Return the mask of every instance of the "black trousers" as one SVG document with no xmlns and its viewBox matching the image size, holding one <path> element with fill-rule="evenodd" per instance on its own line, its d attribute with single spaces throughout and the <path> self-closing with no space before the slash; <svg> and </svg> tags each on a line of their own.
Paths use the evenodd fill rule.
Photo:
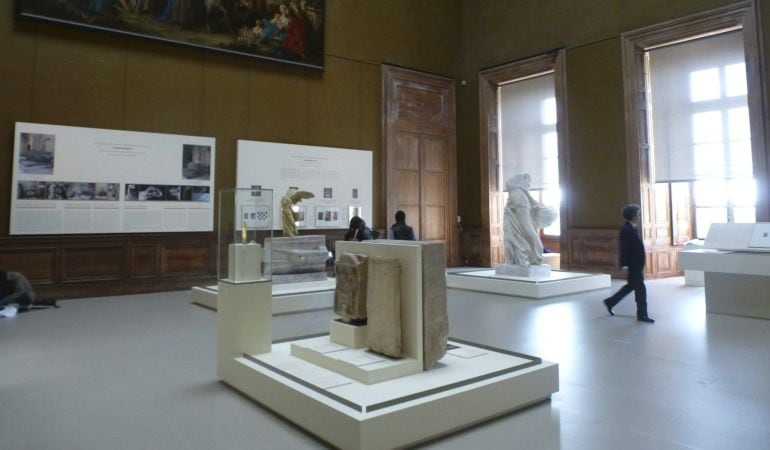
<svg viewBox="0 0 770 450">
<path fill-rule="evenodd" d="M 628 270 L 627 282 L 623 287 L 610 297 L 606 301 L 609 307 L 613 307 L 617 304 L 627 295 L 633 290 L 637 307 L 637 318 L 647 317 L 646 287 L 644 283 L 643 268 L 636 270 Z"/>
</svg>

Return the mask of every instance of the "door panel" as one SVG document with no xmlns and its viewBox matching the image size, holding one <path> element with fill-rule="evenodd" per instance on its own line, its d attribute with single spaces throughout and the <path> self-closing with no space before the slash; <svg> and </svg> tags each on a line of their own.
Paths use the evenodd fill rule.
<svg viewBox="0 0 770 450">
<path fill-rule="evenodd" d="M 442 218 L 445 214 L 445 208 L 441 206 L 423 206 L 424 215 L 423 226 L 421 233 L 421 239 L 426 240 L 444 240 L 446 237 L 446 228 Z"/>
<path fill-rule="evenodd" d="M 459 251 L 457 243 L 455 223 L 456 209 L 456 164 L 454 82 L 450 79 L 399 68 L 383 66 L 383 86 L 385 169 L 383 192 L 386 200 L 387 220 L 392 221 L 397 210 L 403 210 L 407 215 L 407 223 L 411 225 L 421 240 L 435 239 L 444 240 L 446 244 L 447 266 L 459 265 Z"/>
<path fill-rule="evenodd" d="M 445 177 L 443 173 L 422 172 L 422 180 L 421 189 L 423 194 L 422 197 L 422 201 L 423 205 L 438 205 L 443 206 L 445 194 L 444 190 L 445 182 Z"/>
<path fill-rule="evenodd" d="M 445 138 L 426 135 L 422 138 L 423 148 L 423 160 L 422 169 L 426 171 L 445 172 L 445 161 L 446 159 L 445 150 L 447 146 Z"/>
<path fill-rule="evenodd" d="M 396 188 L 398 208 L 402 210 L 406 206 L 420 206 L 420 171 L 398 170 L 396 176 L 397 188 Z M 418 219 L 416 217 L 410 220 Z"/>
<path fill-rule="evenodd" d="M 417 134 L 400 132 L 396 134 L 397 143 L 394 149 L 396 151 L 395 160 L 397 169 L 406 169 L 419 170 L 420 166 L 419 160 L 420 156 L 420 136 Z"/>
</svg>

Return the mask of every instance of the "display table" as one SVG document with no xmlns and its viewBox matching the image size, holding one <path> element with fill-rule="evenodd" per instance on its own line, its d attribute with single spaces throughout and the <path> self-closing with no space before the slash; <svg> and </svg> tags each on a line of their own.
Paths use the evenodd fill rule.
<svg viewBox="0 0 770 450">
<path fill-rule="evenodd" d="M 767 319 L 770 319 L 770 262 L 770 248 L 761 246 L 764 233 L 770 235 L 770 224 L 712 224 L 703 249 L 681 251 L 679 257 L 682 269 L 703 271 L 707 312 Z"/>
</svg>

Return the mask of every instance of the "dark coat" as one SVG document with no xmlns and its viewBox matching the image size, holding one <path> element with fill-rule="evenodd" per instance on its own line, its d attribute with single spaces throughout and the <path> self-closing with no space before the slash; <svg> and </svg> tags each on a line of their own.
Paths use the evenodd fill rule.
<svg viewBox="0 0 770 450">
<path fill-rule="evenodd" d="M 630 222 L 626 222 L 621 228 L 619 237 L 620 245 L 620 267 L 629 267 L 629 271 L 641 271 L 645 265 L 645 253 L 644 244 L 636 229 Z"/>
</svg>

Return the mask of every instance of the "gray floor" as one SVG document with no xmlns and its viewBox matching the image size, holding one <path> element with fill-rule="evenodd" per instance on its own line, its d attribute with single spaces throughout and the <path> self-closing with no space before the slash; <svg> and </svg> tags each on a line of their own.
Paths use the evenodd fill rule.
<svg viewBox="0 0 770 450">
<path fill-rule="evenodd" d="M 703 288 L 684 287 L 682 278 L 649 281 L 650 315 L 658 321 L 653 325 L 637 323 L 630 296 L 616 308 L 617 317 L 608 317 L 600 301 L 610 290 L 537 301 L 453 290 L 449 290 L 450 336 L 539 356 L 560 364 L 560 390 L 548 401 L 422 445 L 426 448 L 447 449 L 770 449 L 770 321 L 706 314 Z M 126 449 L 282 449 L 325 448 L 324 444 L 220 383 L 215 375 L 216 313 L 191 304 L 190 291 L 63 301 L 60 309 L 35 311 L 0 321 L 0 449 L 55 450 Z M 274 337 L 283 338 L 325 331 L 332 313 L 325 310 L 274 317 Z"/>
</svg>

